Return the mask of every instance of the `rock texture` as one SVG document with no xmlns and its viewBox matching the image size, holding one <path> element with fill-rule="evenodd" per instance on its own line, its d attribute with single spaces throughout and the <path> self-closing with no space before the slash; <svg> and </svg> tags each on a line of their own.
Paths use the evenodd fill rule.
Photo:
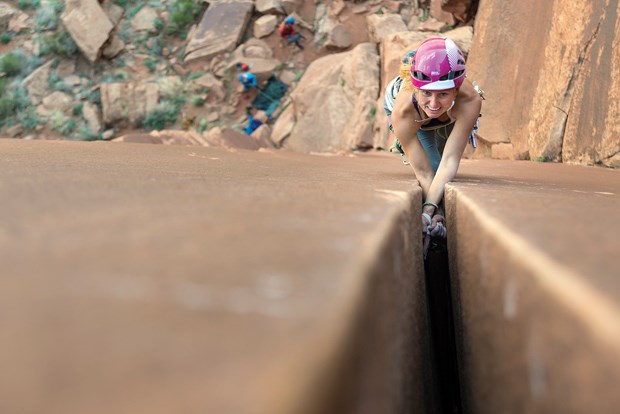
<svg viewBox="0 0 620 414">
<path fill-rule="evenodd" d="M 475 29 L 476 33 L 469 61 L 470 78 L 478 79 L 488 96 L 483 109 L 484 118 L 480 125 L 481 138 L 491 143 L 513 143 L 515 158 L 528 157 L 534 159 L 617 166 L 620 149 L 620 110 L 616 93 L 620 88 L 620 50 L 617 46 L 619 33 L 617 28 L 620 22 L 616 5 L 600 0 L 589 2 L 587 7 L 578 7 L 558 0 L 544 3 L 531 0 L 509 3 L 493 0 L 481 1 Z"/>
<path fill-rule="evenodd" d="M 249 21 L 254 5 L 252 2 L 240 1 L 222 1 L 210 5 L 198 26 L 190 35 L 188 44 L 186 49 L 185 62 L 192 61 L 198 59 L 208 59 L 223 52 L 229 52 L 234 50 L 241 38 Z"/>
</svg>

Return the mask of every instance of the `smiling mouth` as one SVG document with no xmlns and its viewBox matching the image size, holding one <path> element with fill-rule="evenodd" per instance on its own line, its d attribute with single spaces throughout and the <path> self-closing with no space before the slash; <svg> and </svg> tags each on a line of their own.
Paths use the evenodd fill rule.
<svg viewBox="0 0 620 414">
<path fill-rule="evenodd" d="M 427 109 L 431 111 L 438 111 L 442 108 L 440 107 L 436 108 L 432 108 L 428 106 L 426 106 L 426 110 Z"/>
</svg>

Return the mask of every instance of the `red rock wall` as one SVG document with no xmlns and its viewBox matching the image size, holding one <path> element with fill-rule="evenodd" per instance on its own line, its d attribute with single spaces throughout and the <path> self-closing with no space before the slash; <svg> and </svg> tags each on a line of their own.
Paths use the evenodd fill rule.
<svg viewBox="0 0 620 414">
<path fill-rule="evenodd" d="M 487 93 L 480 129 L 481 138 L 490 144 L 511 143 L 513 158 L 526 158 L 590 164 L 599 163 L 612 166 L 620 166 L 620 117 L 618 103 L 620 64 L 618 46 L 618 1 L 595 0 L 588 2 L 522 0 L 518 2 L 507 2 L 499 0 L 481 0 L 476 18 L 475 35 L 468 61 L 470 79 L 477 80 Z"/>
</svg>

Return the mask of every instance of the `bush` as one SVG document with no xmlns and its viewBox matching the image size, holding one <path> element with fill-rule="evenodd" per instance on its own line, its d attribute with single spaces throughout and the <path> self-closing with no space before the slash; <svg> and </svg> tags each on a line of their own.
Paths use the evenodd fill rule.
<svg viewBox="0 0 620 414">
<path fill-rule="evenodd" d="M 156 62 L 150 59 L 145 59 L 144 61 L 144 65 L 148 68 L 149 72 L 153 73 L 156 69 Z"/>
<path fill-rule="evenodd" d="M 41 64 L 41 60 L 25 54 L 21 49 L 17 49 L 0 56 L 0 71 L 11 77 L 26 76 L 32 72 L 36 68 Z"/>
<path fill-rule="evenodd" d="M 73 56 L 77 51 L 77 46 L 70 34 L 66 31 L 62 31 L 43 38 L 41 45 L 41 51 L 50 52 L 62 57 L 69 58 Z"/>
<path fill-rule="evenodd" d="M 190 97 L 190 101 L 194 106 L 199 107 L 203 105 L 204 103 L 204 99 L 202 96 L 198 95 L 193 95 Z"/>
<path fill-rule="evenodd" d="M 183 37 L 187 28 L 196 21 L 197 18 L 203 10 L 204 4 L 202 1 L 186 0 L 172 0 L 171 6 L 169 6 L 170 18 L 165 32 L 170 35 L 180 35 Z"/>
<path fill-rule="evenodd" d="M 14 35 L 14 34 L 9 32 L 5 32 L 1 34 L 0 35 L 0 42 L 4 43 L 2 44 L 6 44 L 8 43 L 13 39 Z"/>
<path fill-rule="evenodd" d="M 207 130 L 208 126 L 208 122 L 205 118 L 201 118 L 198 125 L 198 131 L 201 135 L 202 134 Z"/>
<path fill-rule="evenodd" d="M 31 106 L 20 111 L 17 115 L 17 119 L 23 129 L 27 130 L 31 130 L 35 129 L 38 125 L 43 123 L 43 122 L 36 112 L 36 109 Z"/>
<path fill-rule="evenodd" d="M 22 66 L 23 62 L 19 55 L 15 52 L 10 52 L 5 54 L 0 57 L 0 71 L 11 77 L 18 75 L 22 72 Z"/>
<path fill-rule="evenodd" d="M 28 8 L 32 8 L 35 9 L 40 6 L 40 0 L 18 0 L 18 7 L 22 10 L 24 10 Z"/>
<path fill-rule="evenodd" d="M 83 123 L 79 129 L 78 132 L 78 139 L 85 141 L 89 141 L 102 140 L 103 138 L 101 134 L 99 133 L 94 133 L 89 126 L 85 123 Z"/>
<path fill-rule="evenodd" d="M 4 125 L 12 119 L 22 111 L 31 105 L 24 87 L 20 86 L 12 88 L 6 84 L 2 87 L 5 89 L 0 98 L 0 126 Z"/>
<path fill-rule="evenodd" d="M 166 124 L 171 124 L 175 123 L 180 110 L 178 105 L 171 101 L 166 100 L 161 102 L 160 102 L 154 110 L 147 114 L 142 123 L 143 127 L 148 130 L 161 130 L 165 128 Z"/>
<path fill-rule="evenodd" d="M 61 134 L 64 136 L 68 136 L 70 134 L 75 130 L 77 126 L 74 120 L 56 109 L 50 116 L 49 120 L 52 130 Z"/>
<path fill-rule="evenodd" d="M 36 14 L 35 13 L 36 29 L 37 31 L 48 30 L 53 30 L 57 28 L 59 23 L 59 16 L 64 9 L 64 4 L 59 0 L 48 0 L 42 7 L 38 8 Z"/>
</svg>

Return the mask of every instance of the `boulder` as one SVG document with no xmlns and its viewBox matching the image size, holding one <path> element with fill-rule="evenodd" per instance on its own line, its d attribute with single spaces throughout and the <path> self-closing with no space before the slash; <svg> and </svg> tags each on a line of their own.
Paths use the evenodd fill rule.
<svg viewBox="0 0 620 414">
<path fill-rule="evenodd" d="M 452 13 L 453 17 L 458 21 L 463 22 L 467 22 L 472 19 L 475 5 L 473 0 L 442 0 L 442 4 L 441 6 L 444 11 Z"/>
<path fill-rule="evenodd" d="M 38 68 L 23 80 L 22 84 L 28 93 L 29 98 L 32 103 L 36 105 L 40 104 L 42 100 L 50 91 L 49 83 L 53 62 L 49 61 Z"/>
<path fill-rule="evenodd" d="M 159 98 L 157 85 L 150 83 L 126 82 L 128 83 L 105 83 L 101 85 L 101 99 L 103 111 L 103 120 L 106 125 L 112 125 L 117 123 L 122 125 L 128 123 L 135 126 L 151 111 L 157 106 Z"/>
<path fill-rule="evenodd" d="M 253 33 L 256 38 L 260 38 L 265 37 L 273 33 L 278 23 L 277 17 L 273 15 L 265 15 L 260 17 L 254 22 Z"/>
<path fill-rule="evenodd" d="M 92 63 L 96 62 L 100 54 L 101 49 L 108 39 L 113 27 L 113 25 L 99 4 L 97 0 L 66 0 L 64 11 L 61 16 L 63 24 L 72 37 L 78 47 L 87 59 Z"/>
<path fill-rule="evenodd" d="M 106 14 L 114 26 L 117 26 L 121 20 L 124 14 L 124 8 L 114 3 L 113 0 L 104 0 L 101 4 L 102 9 Z"/>
<path fill-rule="evenodd" d="M 335 152 L 341 150 L 363 149 L 372 147 L 372 114 L 378 94 L 379 76 L 379 58 L 374 43 L 361 43 L 350 51 L 326 56 L 318 59 L 311 63 L 300 82 L 291 95 L 291 104 L 286 110 L 294 112 L 284 118 L 297 120 L 290 134 L 284 142 L 285 147 L 302 152 Z M 276 131 L 280 132 L 280 118 L 274 128 L 274 136 Z"/>
<path fill-rule="evenodd" d="M 138 12 L 131 21 L 131 26 L 134 31 L 139 32 L 144 31 L 152 33 L 156 32 L 157 30 L 155 22 L 158 17 L 156 10 L 147 6 L 143 6 Z"/>
<path fill-rule="evenodd" d="M 431 0 L 430 7 L 430 16 L 431 16 L 438 21 L 451 26 L 455 24 L 455 19 L 452 13 L 446 11 L 441 7 L 446 0 Z"/>
<path fill-rule="evenodd" d="M 255 130 L 250 135 L 257 143 L 259 147 L 263 148 L 267 148 L 274 147 L 270 140 L 271 133 L 271 129 L 268 124 L 263 124 Z"/>
<path fill-rule="evenodd" d="M 253 2 L 245 1 L 233 1 L 229 2 L 222 2 L 212 3 L 205 12 L 201 21 L 195 29 L 189 35 L 189 40 L 185 52 L 185 63 L 199 59 L 203 59 L 207 60 L 212 57 L 221 53 L 233 51 L 242 37 L 250 18 L 254 6 Z"/>
<path fill-rule="evenodd" d="M 8 30 L 9 23 L 14 16 L 18 14 L 19 10 L 16 9 L 7 3 L 5 2 L 0 2 L 0 32 L 4 32 Z"/>
<path fill-rule="evenodd" d="M 403 32 L 408 30 L 404 22 L 400 16 L 395 14 L 384 14 L 382 15 L 375 14 L 367 16 L 367 24 L 370 40 L 375 43 L 380 43 L 385 36 L 392 33 Z"/>
<path fill-rule="evenodd" d="M 324 46 L 328 49 L 346 49 L 351 47 L 352 43 L 351 36 L 346 26 L 342 24 L 338 23 L 333 28 Z"/>
<path fill-rule="evenodd" d="M 230 128 L 224 128 L 214 127 L 216 128 L 209 129 L 203 136 L 210 146 L 221 147 L 232 150 L 236 149 L 257 150 L 262 147 L 257 140 L 248 135 Z"/>
<path fill-rule="evenodd" d="M 282 7 L 285 13 L 285 14 L 289 15 L 295 12 L 299 11 L 299 10 L 303 4 L 303 0 L 282 0 Z"/>
<path fill-rule="evenodd" d="M 56 91 L 43 98 L 40 105 L 36 109 L 37 114 L 43 117 L 48 117 L 54 112 L 66 113 L 72 108 L 74 103 L 73 98 L 69 95 L 63 92 Z"/>
<path fill-rule="evenodd" d="M 282 4 L 282 0 L 255 0 L 255 7 L 258 12 L 262 14 L 285 14 Z"/>
<path fill-rule="evenodd" d="M 99 133 L 103 129 L 103 125 L 101 121 L 101 114 L 98 106 L 89 102 L 84 102 L 82 109 L 82 114 L 88 126 L 93 133 Z"/>
<path fill-rule="evenodd" d="M 249 40 L 237 47 L 233 53 L 233 58 L 232 56 L 233 63 L 227 66 L 232 67 L 235 63 L 244 61 L 247 58 L 255 58 L 268 59 L 272 58 L 274 54 L 272 49 L 265 41 L 255 38 L 250 38 Z M 275 16 L 267 16 L 271 18 Z"/>
</svg>

